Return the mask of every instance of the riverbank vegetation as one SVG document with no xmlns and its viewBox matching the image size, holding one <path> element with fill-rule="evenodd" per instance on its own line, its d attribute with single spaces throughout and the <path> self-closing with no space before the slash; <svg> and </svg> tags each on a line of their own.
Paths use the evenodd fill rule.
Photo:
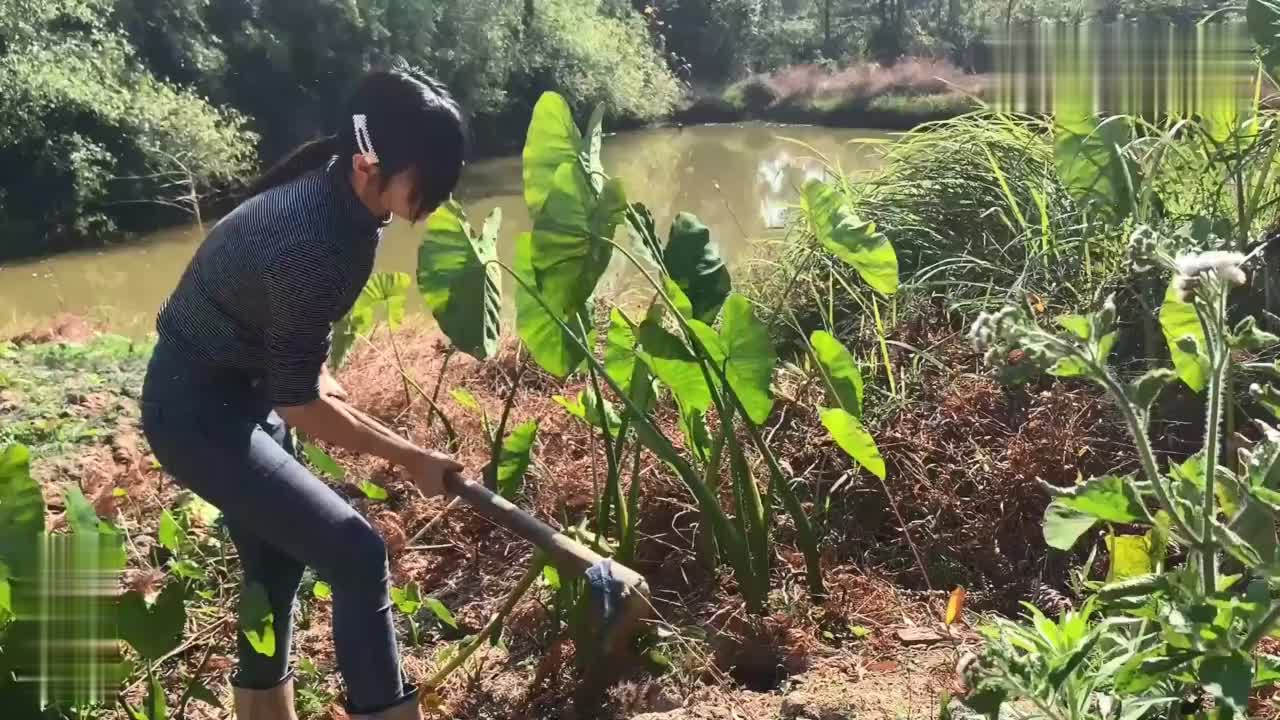
<svg viewBox="0 0 1280 720">
<path fill-rule="evenodd" d="M 858 177 L 833 164 L 802 187 L 782 245 L 731 272 L 717 250 L 723 232 L 682 213 L 664 228 L 627 191 L 644 178 L 614 177 L 602 151 L 607 102 L 595 113 L 546 92 L 530 112 L 523 150 L 523 194 L 531 223 L 509 264 L 496 257 L 503 217 L 471 218 L 451 202 L 425 223 L 417 266 L 375 276 L 336 332 L 331 363 L 357 405 L 421 444 L 448 449 L 496 491 L 648 578 L 653 613 L 606 696 L 577 692 L 597 657 L 580 579 L 539 569 L 542 558 L 474 514 L 422 498 L 384 463 L 305 443 L 304 458 L 370 519 L 388 544 L 407 674 L 421 683 L 427 710 L 444 717 L 949 717 L 1010 707 L 1051 718 L 1275 717 L 1280 436 L 1273 239 L 1280 215 L 1280 117 L 1259 102 L 1243 114 L 1153 119 L 1062 113 L 1051 119 L 987 113 L 926 125 L 884 148 L 884 164 Z M 80 344 L 33 334 L 0 345 L 0 535 L 0 668 L 35 662 L 19 640 L 40 622 L 32 612 L 34 549 L 41 536 L 92 538 L 103 568 L 120 573 L 124 590 L 102 600 L 127 648 L 119 698 L 73 698 L 88 717 L 123 710 L 130 718 L 220 717 L 235 640 L 241 632 L 266 654 L 269 622 L 238 581 L 217 511 L 166 480 L 137 436 L 137 394 L 147 347 L 105 334 Z M 303 717 L 342 717 L 329 630 L 330 588 L 308 576 L 298 607 L 298 698 Z M 1255 0 L 1248 19 L 1259 48 L 1259 85 L 1279 47 L 1280 8 Z M 604 277 L 623 268 L 644 279 L 639 301 L 620 306 L 598 290 Z M 0 675 L 2 707 L 30 708 L 34 687 Z M 434 324 L 405 315 L 406 297 L 420 292 Z"/>
<path fill-rule="evenodd" d="M 806 185 L 791 225 L 792 245 L 767 275 L 786 283 L 781 293 L 755 275 L 729 275 L 711 231 L 685 215 L 664 233 L 600 159 L 600 112 L 580 131 L 562 97 L 547 94 L 534 110 L 524 152 L 525 196 L 533 222 L 509 267 L 494 258 L 500 216 L 473 225 L 457 204 L 442 208 L 426 223 L 417 273 L 378 274 L 337 331 L 333 364 L 358 404 L 420 442 L 452 450 L 504 494 L 645 574 L 653 592 L 652 622 L 603 711 L 574 690 L 592 654 L 570 578 L 554 573 L 506 593 L 535 556 L 477 517 L 422 499 L 380 463 L 307 445 L 306 458 L 371 519 L 388 543 L 410 677 L 432 678 L 500 612 L 497 634 L 457 672 L 424 688 L 429 707 L 445 717 L 485 717 L 528 704 L 534 716 L 683 717 L 715 707 L 749 717 L 842 717 L 961 712 L 948 697 L 991 713 L 1003 702 L 1029 703 L 1056 717 L 1096 717 L 1099 702 L 1146 708 L 1179 707 L 1193 696 L 1220 717 L 1267 715 L 1276 606 L 1266 583 L 1276 536 L 1271 485 L 1274 431 L 1259 422 L 1275 403 L 1265 383 L 1279 340 L 1243 315 L 1269 298 L 1227 291 L 1247 279 L 1241 266 L 1274 221 L 1275 120 L 1266 111 L 1228 125 L 1149 126 L 1127 118 L 1064 124 L 994 114 L 926 126 L 886 151 L 886 165 L 861 183 L 833 172 Z M 125 599 L 151 619 L 144 630 L 121 615 L 119 630 L 136 657 L 119 704 L 148 719 L 216 714 L 236 632 L 261 637 L 262 625 L 235 581 L 216 511 L 165 483 L 137 440 L 135 395 L 145 349 L 105 335 L 81 347 L 24 338 L 3 348 L 5 440 L 36 448 L 35 479 L 19 445 L 5 456 L 5 488 L 55 511 L 48 530 L 122 538 Z M 326 585 L 309 579 L 299 609 L 299 696 L 305 717 L 337 716 Z M 613 262 L 641 271 L 653 291 L 641 306 L 614 307 L 594 292 Z M 434 330 L 404 318 L 404 300 L 416 283 L 438 325 Z M 503 295 L 515 298 L 515 326 L 501 328 Z M 75 379 L 62 408 L 48 388 Z M 1205 186 L 1170 182 L 1191 167 Z M 1035 625 L 1009 620 L 1029 601 Z M 11 572 L 10 597 L 23 597 L 23 575 Z"/>
<path fill-rule="evenodd" d="M 603 714 L 621 718 L 682 707 L 729 708 L 746 717 L 934 712 L 941 692 L 959 692 L 950 667 L 973 633 L 938 620 L 952 583 L 971 585 L 968 610 L 1010 609 L 1016 598 L 1060 593 L 1035 579 L 1041 505 L 1030 485 L 1026 458 L 1050 458 L 1060 483 L 1116 457 L 1106 448 L 1075 454 L 1105 416 L 1092 397 L 1073 391 L 1057 397 L 1025 393 L 1008 400 L 993 380 L 953 371 L 973 357 L 959 333 L 942 331 L 935 351 L 950 359 L 918 378 L 936 392 L 900 417 L 884 385 L 831 334 L 812 334 L 813 362 L 778 364 L 773 337 L 720 261 L 711 232 L 687 215 L 660 232 L 642 206 L 627 204 L 621 180 L 602 178 L 595 124 L 579 135 L 562 100 L 548 95 L 535 112 L 526 149 L 526 196 L 535 220 L 509 269 L 493 261 L 496 216 L 475 230 L 455 205 L 439 211 L 427 225 L 416 279 L 439 330 L 406 322 L 402 308 L 415 280 L 407 274 L 378 274 L 338 332 L 333 362 L 356 403 L 420 442 L 449 449 L 513 499 L 642 571 L 650 582 L 654 615 Z M 107 336 L 77 347 L 35 334 L 4 346 L 6 440 L 36 448 L 35 465 L 15 445 L 4 461 L 7 508 L 46 504 L 52 516 L 46 531 L 123 538 L 125 595 L 107 601 L 141 609 L 142 626 L 121 609 L 117 626 L 134 659 L 119 704 L 147 718 L 218 716 L 236 633 L 262 638 L 263 620 L 241 594 L 217 512 L 166 482 L 138 438 L 136 394 L 146 350 Z M 582 717 L 592 710 L 575 691 L 592 645 L 576 620 L 569 576 L 545 575 L 512 607 L 502 601 L 531 552 L 471 514 L 423 499 L 378 461 L 307 447 L 306 458 L 372 520 L 389 545 L 407 670 L 414 680 L 431 677 L 503 607 L 510 609 L 493 643 L 425 695 L 441 717 L 507 716 L 523 705 L 531 717 Z M 306 580 L 299 609 L 299 701 L 304 717 L 340 717 L 324 583 Z M 655 283 L 649 307 L 619 308 L 589 301 L 612 256 L 637 264 Z M 850 265 L 870 290 L 892 297 L 900 284 L 893 246 L 873 232 L 869 256 Z M 826 233 L 844 209 L 834 188 L 818 182 L 808 203 Z M 12 638 L 33 621 L 21 609 L 32 588 L 14 572 L 7 631 Z M 501 339 L 497 306 L 503 288 L 516 299 L 516 325 Z M 610 231 L 570 220 L 600 217 L 634 233 L 632 242 L 613 245 Z M 8 708 L 28 707 L 30 686 L 9 684 Z M 970 432 L 978 407 L 989 420 L 985 436 Z M 992 464 L 976 473 L 969 452 L 980 452 Z M 37 536 L 43 526 L 24 522 L 19 529 Z M 28 567 L 10 551 L 6 564 Z"/>
</svg>

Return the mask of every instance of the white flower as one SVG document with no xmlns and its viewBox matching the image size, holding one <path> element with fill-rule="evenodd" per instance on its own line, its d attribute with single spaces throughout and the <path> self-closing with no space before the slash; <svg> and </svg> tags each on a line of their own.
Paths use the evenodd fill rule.
<svg viewBox="0 0 1280 720">
<path fill-rule="evenodd" d="M 982 312 L 972 325 L 969 335 L 976 352 L 990 356 L 998 350 L 1000 345 L 1010 342 L 1012 338 L 1016 333 L 1019 323 L 1020 311 L 1016 306 L 1007 306 L 995 313 Z"/>
<path fill-rule="evenodd" d="M 969 335 L 976 353 L 985 353 L 990 347 L 995 338 L 996 316 L 990 313 L 984 312 L 977 317 L 972 326 Z"/>
<path fill-rule="evenodd" d="M 1178 275 L 1188 278 L 1203 276 L 1212 273 L 1230 285 L 1239 286 L 1248 282 L 1242 266 L 1246 258 L 1242 253 L 1225 251 L 1209 251 L 1201 253 L 1180 256 L 1176 261 Z"/>
</svg>

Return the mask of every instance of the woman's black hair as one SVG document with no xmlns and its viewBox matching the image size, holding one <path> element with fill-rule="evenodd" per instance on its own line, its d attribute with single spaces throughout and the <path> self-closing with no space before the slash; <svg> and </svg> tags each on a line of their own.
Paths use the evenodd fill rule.
<svg viewBox="0 0 1280 720">
<path fill-rule="evenodd" d="M 337 154 L 340 164 L 361 151 L 357 142 L 353 118 L 363 114 L 367 119 L 368 135 L 376 154 L 383 181 L 409 168 L 415 172 L 415 206 L 420 212 L 433 208 L 447 200 L 459 180 L 468 152 L 468 128 L 460 106 L 443 84 L 431 77 L 400 69 L 374 72 L 365 77 L 348 101 L 343 116 L 338 119 L 338 133 L 303 144 L 266 172 L 250 186 L 248 195 L 252 196 L 291 181 L 308 172 L 323 167 Z"/>
</svg>

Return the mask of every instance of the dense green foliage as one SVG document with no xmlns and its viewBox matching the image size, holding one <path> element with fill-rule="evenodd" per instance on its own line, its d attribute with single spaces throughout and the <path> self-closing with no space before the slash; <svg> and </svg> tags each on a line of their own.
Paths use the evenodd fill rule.
<svg viewBox="0 0 1280 720">
<path fill-rule="evenodd" d="M 1033 606 L 1026 625 L 1002 620 L 984 630 L 989 642 L 970 679 L 977 690 L 967 701 L 984 712 L 994 712 L 1005 699 L 1033 701 L 1048 717 L 1079 718 L 1103 716 L 1136 717 L 1170 716 L 1195 692 L 1214 699 L 1213 718 L 1246 717 L 1252 688 L 1272 685 L 1279 676 L 1276 657 L 1259 653 L 1258 644 L 1276 628 L 1280 607 L 1275 597 L 1280 436 L 1272 425 L 1255 419 L 1259 440 L 1235 456 L 1223 452 L 1227 427 L 1247 411 L 1229 379 L 1232 375 L 1264 381 L 1276 371 L 1272 362 L 1239 362 L 1242 352 L 1272 360 L 1280 338 L 1259 329 L 1252 315 L 1230 324 L 1232 290 L 1247 283 L 1245 254 L 1221 251 L 1188 254 L 1182 241 L 1146 231 L 1132 253 L 1135 260 L 1173 273 L 1161 314 L 1182 317 L 1167 339 L 1175 355 L 1174 369 L 1156 368 L 1128 381 L 1109 360 L 1116 341 L 1116 305 L 1109 298 L 1095 314 L 1059 316 L 1060 330 L 1045 329 L 1016 304 L 979 318 L 970 336 L 992 364 L 1005 365 L 1012 352 L 1021 353 L 1021 373 L 1030 365 L 1060 377 L 1080 377 L 1100 385 L 1117 405 L 1131 435 L 1141 472 L 1094 477 L 1070 489 L 1046 487 L 1054 498 L 1045 513 L 1044 536 L 1049 546 L 1068 551 L 1098 526 L 1105 529 L 1110 570 L 1104 583 L 1086 582 L 1088 596 L 1080 613 L 1067 612 L 1055 623 Z M 1161 391 L 1180 380 L 1207 397 L 1201 449 L 1184 460 L 1158 458 L 1149 433 L 1153 408 Z M 1276 390 L 1253 386 L 1268 409 Z M 1193 363 L 1176 363 L 1176 353 L 1191 354 Z"/>
<path fill-rule="evenodd" d="M 252 166 L 254 139 L 240 114 L 211 106 L 194 91 L 164 83 L 145 67 L 125 35 L 110 22 L 110 0 L 5 0 L 0 3 L 0 256 L 19 253 L 44 252 L 84 235 L 102 235 L 134 225 L 142 213 L 125 203 L 147 200 L 177 200 L 183 193 L 201 192 L 245 174 Z"/>
<path fill-rule="evenodd" d="M 996 114 L 972 116 L 921 127 L 885 151 L 885 164 L 861 177 L 844 178 L 836 186 L 858 216 L 879 226 L 896 248 L 911 299 L 931 295 L 945 299 L 945 307 L 966 317 L 1014 298 L 1029 298 L 1038 311 L 1085 308 L 1107 292 L 1119 293 L 1122 323 L 1140 323 L 1146 330 L 1121 338 L 1129 355 L 1159 356 L 1168 353 L 1152 314 L 1163 298 L 1164 286 L 1129 264 L 1133 226 L 1143 222 L 1164 235 L 1179 238 L 1187 251 L 1222 245 L 1246 251 L 1280 219 L 1280 191 L 1273 182 L 1280 145 L 1280 118 L 1265 112 L 1193 123 L 1175 116 L 1156 124 L 1120 115 L 1104 121 L 1064 117 L 1053 120 Z M 844 339 L 879 335 L 879 329 L 864 321 L 865 294 L 845 281 L 849 273 L 817 239 L 811 219 L 797 216 L 791 227 L 796 240 L 783 250 L 782 272 L 770 273 L 756 283 L 768 306 L 781 309 L 774 319 L 777 326 L 796 325 L 795 342 L 812 329 L 828 328 Z M 1256 304 L 1271 292 L 1260 286 L 1251 291 Z"/>
<path fill-rule="evenodd" d="M 596 0 L 540 0 L 523 4 L 493 0 L 386 0 L 281 2 L 166 0 L 3 0 L 0 11 L 0 257 L 47 252 L 79 242 L 183 220 L 209 193 L 250 179 L 259 158 L 271 162 L 302 141 L 333 129 L 333 109 L 368 69 L 407 62 L 445 80 L 475 117 L 477 140 L 482 149 L 501 147 L 544 89 L 556 87 L 581 108 L 603 103 L 616 117 L 634 124 L 667 115 L 680 95 L 680 87 L 653 46 L 642 17 L 629 9 Z"/>
<path fill-rule="evenodd" d="M 1044 515 L 1043 536 L 1049 547 L 1068 551 L 1086 541 L 1096 547 L 1077 582 L 1082 605 L 1053 619 L 1029 604 L 1023 621 L 997 620 L 983 629 L 987 644 L 968 669 L 969 705 L 994 717 L 1006 700 L 1033 704 L 1041 715 L 1055 718 L 1200 716 L 1225 719 L 1250 716 L 1253 693 L 1280 678 L 1275 657 L 1259 646 L 1280 622 L 1276 585 L 1279 435 L 1272 423 L 1280 414 L 1275 385 L 1278 337 L 1262 328 L 1274 329 L 1273 263 L 1266 258 L 1276 215 L 1272 174 L 1276 167 L 1275 114 L 1257 108 L 1233 118 L 1206 113 L 1195 122 L 1148 128 L 1133 118 L 1058 117 L 1052 129 L 1053 164 L 1079 220 L 1085 245 L 1119 235 L 1126 240 L 1122 261 L 1084 266 L 1107 277 L 1093 288 L 1109 285 L 1138 300 L 1129 317 L 1151 337 L 1158 319 L 1171 368 L 1151 358 L 1156 349 L 1148 338 L 1145 363 L 1117 350 L 1125 327 L 1115 294 L 1102 301 L 1084 296 L 1070 306 L 1098 308 L 1089 314 L 1061 314 L 1051 323 L 1040 319 L 1045 302 L 1019 288 L 1007 295 L 999 312 L 982 312 L 969 333 L 976 349 L 1009 380 L 1042 373 L 1093 382 L 1112 400 L 1131 437 L 1137 472 L 1113 471 L 1064 488 L 1043 484 L 1052 499 Z M 1203 398 L 1199 445 L 1176 455 L 1159 454 L 1153 421 L 1169 408 L 1158 397 L 1180 385 Z M 1280 48 L 1273 21 L 1280 13 L 1270 0 L 1251 0 L 1248 17 L 1264 63 Z M 1102 582 L 1089 577 L 1100 533 L 1108 570 Z"/>
<path fill-rule="evenodd" d="M 630 563 L 636 552 L 641 452 L 653 453 L 685 485 L 710 529 L 706 560 L 731 566 L 749 610 L 763 613 L 771 582 L 773 529 L 785 509 L 806 562 L 809 588 L 816 596 L 824 593 L 816 530 L 761 431 L 775 407 L 771 388 L 777 357 L 767 328 L 746 296 L 732 292 L 732 280 L 709 229 L 692 215 L 679 214 L 664 242 L 644 205 L 627 202 L 622 180 L 608 176 L 601 157 L 603 108 L 598 108 L 582 131 L 564 97 L 548 92 L 535 107 L 524 150 L 524 191 L 534 229 L 519 238 L 512 267 L 500 262 L 492 251 L 502 217 L 495 213 L 476 234 L 459 204 L 442 206 L 428 221 L 417 267 L 418 287 L 453 347 L 483 360 L 495 354 L 503 272 L 515 282 L 516 330 L 523 352 L 547 373 L 561 378 L 584 374 L 590 382 L 576 399 L 556 397 L 565 410 L 599 434 L 608 470 L 595 504 L 593 545 Z M 816 181 L 809 187 L 811 216 L 821 218 L 823 239 L 873 290 L 889 296 L 897 290 L 897 262 L 891 244 L 868 223 L 858 223 L 835 190 Z M 821 411 L 836 444 L 881 479 L 886 472 L 874 440 L 862 425 L 861 375 L 851 355 L 834 337 L 814 335 L 814 357 L 831 392 L 832 407 Z M 506 432 L 518 382 L 513 384 L 496 426 L 468 392 L 453 390 L 454 400 L 480 417 L 491 452 L 485 478 L 508 498 L 518 496 L 538 425 L 530 421 Z M 616 253 L 645 276 L 654 293 L 640 321 L 613 307 L 606 324 L 596 311 L 595 292 Z M 389 281 L 376 274 L 353 312 L 342 321 L 333 359 L 337 364 L 356 337 L 370 342 L 377 324 L 363 297 L 393 297 L 402 306 L 405 283 Z M 664 406 L 678 411 L 683 447 L 661 430 L 657 413 Z M 434 409 L 435 400 L 399 365 L 405 380 Z M 731 511 L 717 495 L 725 476 L 734 494 Z M 624 226 L 630 230 L 630 248 L 614 241 Z M 763 464 L 768 482 L 762 489 L 752 465 Z M 391 296 L 378 288 L 395 285 Z"/>
<path fill-rule="evenodd" d="M 762 72 L 797 63 L 822 62 L 844 64 L 860 60 L 892 61 L 903 56 L 925 56 L 948 59 L 964 68 L 989 67 L 989 45 L 1005 23 L 1039 22 L 1046 19 L 1076 20 L 1094 18 L 1109 21 L 1122 17 L 1165 18 L 1178 21 L 1193 20 L 1231 4 L 1222 0 L 1104 0 L 1032 0 L 1023 2 L 998 0 L 636 0 L 637 8 L 642 6 L 678 70 L 696 85 L 714 85 L 738 79 L 745 72 Z"/>
<path fill-rule="evenodd" d="M 242 0 L 199 3 L 188 0 L 119 0 L 119 15 L 155 73 L 199 88 L 210 97 L 238 108 L 252 117 L 264 138 L 263 156 L 275 157 L 311 134 L 330 128 L 332 105 L 359 80 L 366 69 L 403 60 L 438 77 L 450 87 L 469 110 L 483 118 L 508 120 L 526 116 L 539 92 L 556 86 L 584 107 L 601 101 L 623 117 L 642 121 L 663 115 L 675 100 L 679 90 L 649 43 L 641 20 L 633 13 L 614 14 L 598 0 L 540 0 L 523 4 L 498 0 L 394 0 L 253 2 Z"/>
<path fill-rule="evenodd" d="M 864 61 L 892 62 L 904 56 L 938 57 L 966 69 L 990 69 L 990 43 L 1003 23 L 1050 17 L 1116 16 L 1135 13 L 1184 19 L 1216 10 L 1219 3 L 1108 2 L 1099 7 L 1082 0 L 1040 0 L 1024 3 L 918 0 L 534 0 L 135 0 L 2 0 L 0 15 L 0 257 L 43 252 L 195 217 L 211 196 L 249 178 L 256 165 L 274 160 L 302 141 L 334 129 L 333 109 L 368 69 L 406 63 L 443 79 L 472 114 L 477 144 L 484 151 L 509 149 L 541 92 L 555 89 L 577 109 L 603 105 L 619 125 L 667 118 L 680 103 L 686 83 L 712 102 L 709 117 L 752 115 L 752 92 L 771 86 L 758 78 L 755 86 L 731 85 L 747 76 L 809 62 L 832 71 Z M 932 70 L 905 78 L 909 88 L 888 87 L 867 95 L 856 82 L 828 97 L 802 97 L 784 104 L 793 112 L 770 119 L 866 123 L 882 117 L 908 122 L 954 115 L 971 107 L 967 89 L 951 80 L 940 90 Z M 784 94 L 798 77 L 773 81 Z"/>
</svg>

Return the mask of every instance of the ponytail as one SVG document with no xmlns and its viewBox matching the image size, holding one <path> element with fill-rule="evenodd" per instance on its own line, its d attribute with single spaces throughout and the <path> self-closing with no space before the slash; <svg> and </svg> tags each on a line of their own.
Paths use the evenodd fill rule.
<svg viewBox="0 0 1280 720">
<path fill-rule="evenodd" d="M 339 136 L 331 135 L 304 143 L 295 149 L 259 177 L 249 186 L 246 197 L 252 197 L 278 186 L 286 184 L 310 171 L 324 167 L 333 156 L 339 153 Z"/>
</svg>

